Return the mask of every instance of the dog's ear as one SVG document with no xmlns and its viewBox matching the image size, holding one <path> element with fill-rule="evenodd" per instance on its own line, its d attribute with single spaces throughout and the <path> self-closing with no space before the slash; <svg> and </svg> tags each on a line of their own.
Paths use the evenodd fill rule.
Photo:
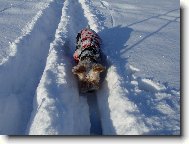
<svg viewBox="0 0 189 144">
<path fill-rule="evenodd" d="M 93 66 L 94 73 L 95 72 L 101 72 L 105 71 L 105 67 L 100 64 L 97 64 Z"/>
<path fill-rule="evenodd" d="M 72 71 L 74 74 L 78 74 L 81 73 L 86 72 L 86 68 L 82 65 L 77 66 L 79 65 L 75 66 L 74 66 L 72 70 Z"/>
</svg>

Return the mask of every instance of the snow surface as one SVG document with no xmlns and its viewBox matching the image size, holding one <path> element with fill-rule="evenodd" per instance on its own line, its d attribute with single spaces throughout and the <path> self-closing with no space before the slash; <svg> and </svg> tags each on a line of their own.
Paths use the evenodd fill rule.
<svg viewBox="0 0 189 144">
<path fill-rule="evenodd" d="M 180 16 L 179 1 L 173 0 L 166 1 L 162 0 L 157 1 L 145 0 L 141 1 L 137 0 L 121 0 L 117 1 L 109 0 L 64 0 L 7 0 L 9 1 L 0 0 L 0 43 L 0 134 L 11 135 L 89 135 L 97 134 L 108 135 L 180 135 L 180 30 Z M 75 47 L 75 39 L 77 32 L 88 25 L 99 34 L 103 42 L 102 47 L 102 51 L 104 56 L 103 61 L 107 68 L 102 85 L 98 91 L 92 94 L 80 94 L 77 85 L 77 80 L 70 70 L 75 64 L 72 57 Z"/>
</svg>

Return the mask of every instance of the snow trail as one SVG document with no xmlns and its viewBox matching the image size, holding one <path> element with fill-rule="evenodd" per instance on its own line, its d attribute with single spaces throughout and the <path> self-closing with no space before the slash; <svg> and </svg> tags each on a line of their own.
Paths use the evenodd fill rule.
<svg viewBox="0 0 189 144">
<path fill-rule="evenodd" d="M 136 107 L 134 103 L 130 102 L 128 98 L 127 99 L 128 91 L 125 87 L 125 85 L 120 75 L 117 71 L 117 68 L 119 68 L 120 63 L 115 63 L 115 59 L 112 55 L 114 55 L 114 49 L 116 49 L 116 46 L 113 48 L 114 45 L 110 47 L 108 47 L 106 41 L 105 41 L 102 48 L 102 52 L 105 52 L 106 56 L 113 59 L 107 59 L 107 62 L 103 62 L 103 63 L 107 63 L 107 74 L 105 80 L 105 81 L 99 91 L 96 92 L 97 97 L 97 101 L 98 100 L 96 105 L 99 106 L 99 109 L 102 126 L 102 134 L 104 135 L 125 134 L 142 134 L 142 130 L 146 129 L 145 128 L 144 124 L 137 124 L 138 120 L 136 117 L 134 117 L 130 114 L 123 116 L 123 112 L 124 114 L 126 110 L 127 111 L 138 113 L 137 107 Z M 100 35 L 104 41 L 108 39 L 104 36 L 107 36 L 106 29 L 102 24 L 104 23 L 95 17 L 94 16 L 95 11 L 98 11 L 97 10 L 94 6 L 91 1 L 80 0 L 81 3 L 84 10 L 85 15 L 91 25 L 91 28 L 96 30 Z M 111 55 L 109 54 L 107 52 L 111 52 Z M 113 41 L 110 38 L 109 41 Z M 111 38 L 112 38 L 110 34 L 109 36 Z M 114 25 L 114 22 L 111 23 Z M 106 9 L 109 10 L 109 8 Z"/>
<path fill-rule="evenodd" d="M 130 129 L 132 129 L 132 124 L 136 124 L 137 119 L 135 117 L 127 116 L 127 115 L 121 118 L 124 122 L 120 121 L 119 117 L 118 117 L 116 121 L 114 117 L 115 117 L 120 116 L 121 117 L 123 112 L 126 110 L 131 111 L 137 111 L 137 110 L 134 104 L 130 103 L 126 96 L 124 95 L 127 95 L 127 91 L 121 81 L 121 78 L 117 72 L 116 67 L 111 64 L 113 62 L 107 58 L 107 62 L 103 62 L 108 64 L 107 67 L 107 73 L 105 81 L 99 91 L 98 90 L 96 94 L 97 96 L 97 100 L 98 100 L 96 105 L 98 105 L 100 110 L 100 114 L 102 126 L 102 133 L 103 135 L 107 135 L 112 134 L 110 135 L 121 134 L 126 134 L 127 131 L 130 131 L 130 134 L 141 134 L 139 126 L 139 130 L 135 129 L 134 128 L 131 132 Z M 96 18 L 90 17 L 95 15 L 96 14 L 92 14 L 96 11 L 96 9 L 92 4 L 90 0 L 88 3 L 84 0 L 79 0 L 82 4 L 82 6 L 85 11 L 85 15 L 88 19 L 92 26 L 91 28 L 96 30 L 99 33 L 103 40 L 104 40 L 108 39 L 104 37 L 108 35 L 103 35 L 104 27 L 102 22 Z M 114 46 L 110 47 L 107 47 L 106 42 L 106 40 L 105 43 L 103 41 L 103 45 L 102 50 L 108 56 L 106 57 L 111 56 L 105 52 L 112 51 L 111 48 Z M 120 129 L 119 128 L 120 132 L 116 131 L 117 127 L 123 126 L 121 125 L 126 125 Z M 110 8 L 106 6 L 106 7 L 109 12 Z M 112 27 L 114 24 L 113 19 L 112 21 Z M 112 59 L 114 60 L 113 56 Z M 107 29 L 106 27 L 105 30 Z"/>
<path fill-rule="evenodd" d="M 23 5 L 25 2 L 26 1 L 22 2 L 19 4 L 12 5 L 11 3 L 11 5 L 4 8 L 0 10 L 0 14 L 1 13 L 9 9 L 19 6 Z"/>
<path fill-rule="evenodd" d="M 113 17 L 113 14 L 111 6 L 108 2 L 104 1 L 102 1 L 100 0 L 101 5 L 107 9 L 108 10 L 110 14 L 112 27 L 116 26 L 115 25 L 115 21 Z"/>
<path fill-rule="evenodd" d="M 93 28 L 93 30 L 98 33 L 105 28 L 103 26 L 103 22 L 102 20 L 103 16 L 95 7 L 91 0 L 79 0 L 79 1 L 84 12 L 84 16 L 88 22 L 88 24 L 92 30 Z M 101 122 L 101 119 L 98 104 L 97 100 L 97 96 L 96 92 L 91 93 L 93 94 L 85 94 L 83 95 L 87 97 L 88 105 L 89 105 L 90 117 L 91 127 L 90 131 L 91 135 L 102 135 L 103 133 Z"/>
<path fill-rule="evenodd" d="M 37 105 L 34 110 L 33 115 L 33 120 L 31 120 L 31 126 L 28 134 L 39 134 L 62 135 L 90 135 L 89 107 L 88 106 L 86 97 L 81 96 L 78 89 L 77 82 L 74 75 L 72 74 L 71 70 L 74 65 L 72 55 L 75 49 L 75 38 L 77 34 L 80 30 L 88 25 L 87 21 L 83 15 L 83 10 L 78 2 L 74 0 L 66 0 L 62 13 L 61 21 L 57 30 L 56 37 L 54 41 L 51 45 L 51 49 L 48 57 L 45 70 L 41 81 L 39 85 L 37 90 L 36 101 Z M 42 102 L 43 103 L 38 112 L 38 108 Z M 42 126 L 40 126 L 40 121 L 43 120 Z M 53 109 L 49 111 L 49 107 L 53 107 Z M 74 13 L 76 9 L 77 13 Z M 61 81 L 57 80 L 61 78 Z M 45 112 L 47 116 L 43 114 Z M 44 103 L 43 99 L 45 99 Z M 43 97 L 40 96 L 43 95 Z"/>
<path fill-rule="evenodd" d="M 95 93 L 91 94 L 79 94 L 78 86 L 77 85 L 77 81 L 71 71 L 72 67 L 75 65 L 72 56 L 74 52 L 75 48 L 75 38 L 78 32 L 82 29 L 88 25 L 93 29 L 97 31 L 101 28 L 96 24 L 98 21 L 92 13 L 88 11 L 89 8 L 85 1 L 66 0 L 63 7 L 61 21 L 56 32 L 55 39 L 51 44 L 51 46 L 48 58 L 47 57 L 46 67 L 36 92 L 36 98 L 34 102 L 34 108 L 30 124 L 28 127 L 28 133 L 31 135 L 35 134 L 52 135 L 90 135 L 88 134 L 97 135 L 102 134 L 101 124 L 98 112 L 98 107 L 96 101 L 92 101 L 96 99 Z M 89 17 L 93 15 L 94 19 Z M 98 128 L 94 127 L 98 126 Z"/>
<path fill-rule="evenodd" d="M 83 9 L 84 13 L 84 15 L 88 21 L 88 24 L 92 30 L 93 28 L 93 30 L 98 33 L 100 31 L 104 28 L 103 23 L 103 21 L 101 20 L 103 17 L 103 15 L 98 11 L 94 5 L 91 0 L 79 0 L 80 3 Z"/>
<path fill-rule="evenodd" d="M 83 0 L 66 0 L 62 2 L 55 0 L 50 0 L 47 2 L 42 2 L 39 6 L 43 7 L 32 20 L 23 30 L 23 34 L 10 44 L 10 53 L 1 59 L 0 64 L 0 134 L 17 135 L 25 134 L 34 135 L 180 135 L 180 90 L 169 86 L 168 82 L 164 83 L 154 80 L 156 77 L 148 77 L 148 73 L 142 78 L 141 73 L 150 63 L 151 59 L 148 59 L 148 55 L 154 56 L 157 52 L 161 54 L 168 51 L 165 49 L 158 51 L 157 46 L 145 49 L 153 44 L 164 47 L 166 45 L 155 43 L 151 38 L 160 34 L 160 37 L 167 38 L 167 40 L 176 50 L 177 46 L 176 38 L 171 36 L 175 31 L 174 26 L 169 29 L 164 29 L 178 20 L 179 16 L 176 7 L 170 6 L 167 13 L 167 7 L 161 8 L 153 6 L 151 2 L 147 0 L 138 7 L 138 3 L 130 0 L 125 4 L 124 0 L 117 3 L 112 0 L 101 1 Z M 80 30 L 88 25 L 99 34 L 103 42 L 102 47 L 103 64 L 106 65 L 106 74 L 103 75 L 104 80 L 99 90 L 93 93 L 80 94 L 76 77 L 72 73 L 72 68 L 75 64 L 72 56 L 75 49 L 75 37 Z M 137 60 L 132 61 L 131 56 L 135 56 L 142 61 L 147 59 L 147 63 L 142 68 L 137 66 Z M 19 5 L 12 5 L 0 10 L 1 15 L 10 8 Z M 134 55 L 137 50 L 143 50 L 143 54 Z M 167 2 L 160 0 L 158 6 Z M 170 57 L 171 62 L 175 62 L 174 57 Z M 162 63 L 158 63 L 153 67 L 157 66 L 161 67 Z M 139 48 L 132 49 L 137 45 Z M 177 51 L 173 54 L 177 55 Z M 164 74 L 171 74 L 164 72 Z"/>
<path fill-rule="evenodd" d="M 95 92 L 94 92 L 90 94 L 87 94 L 87 100 L 89 105 L 90 119 L 91 124 L 90 133 L 92 135 L 102 135 L 102 128 L 101 121 L 100 117 L 99 110 L 97 102 L 97 97 Z"/>
<path fill-rule="evenodd" d="M 46 3 L 43 10 L 39 11 L 35 17 L 32 20 L 28 27 L 26 27 L 27 31 L 24 35 L 18 38 L 12 46 L 14 49 L 14 54 L 5 61 L 0 65 L 0 86 L 1 84 L 0 92 L 0 96 L 1 100 L 0 109 L 2 110 L 0 114 L 0 129 L 2 134 L 10 134 L 8 135 L 17 134 L 15 135 L 25 134 L 26 127 L 31 114 L 32 109 L 33 97 L 37 86 L 44 69 L 46 58 L 48 54 L 50 42 L 52 41 L 53 37 L 61 16 L 59 13 L 62 7 L 62 4 L 55 1 L 51 1 L 50 3 Z M 49 17 L 51 19 L 49 22 Z M 17 124 L 15 127 L 15 123 Z"/>
</svg>

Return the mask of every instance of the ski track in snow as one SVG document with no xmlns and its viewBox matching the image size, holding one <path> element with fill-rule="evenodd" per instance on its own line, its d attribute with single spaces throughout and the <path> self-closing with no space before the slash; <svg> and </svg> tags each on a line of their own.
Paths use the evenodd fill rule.
<svg viewBox="0 0 189 144">
<path fill-rule="evenodd" d="M 26 33 L 22 36 L 15 40 L 15 41 L 11 46 L 14 54 L 13 54 L 2 63 L 0 67 L 0 82 L 1 87 L 0 91 L 1 97 L 1 102 L 0 106 L 3 111 L 0 113 L 1 117 L 0 122 L 1 122 L 0 126 L 1 132 L 0 133 L 12 135 L 13 134 L 25 134 L 26 127 L 32 110 L 33 97 L 41 76 L 43 72 L 47 55 L 48 55 L 49 47 L 51 40 L 53 40 L 55 31 L 57 26 L 60 19 L 59 13 L 61 9 L 62 5 L 53 1 L 44 5 L 44 9 L 38 12 L 37 14 L 26 28 Z M 49 23 L 47 18 L 49 17 L 53 20 Z M 9 72 L 9 75 L 5 74 Z M 15 122 L 17 124 L 15 127 Z"/>
<path fill-rule="evenodd" d="M 34 109 L 28 130 L 29 134 L 33 135 L 34 134 L 67 135 L 90 135 L 88 134 L 97 135 L 102 134 L 100 119 L 98 113 L 98 109 L 97 105 L 93 100 L 96 96 L 95 93 L 91 94 L 79 94 L 76 80 L 71 72 L 72 67 L 74 66 L 72 57 L 75 47 L 75 37 L 80 30 L 88 25 L 97 32 L 102 29 L 101 24 L 97 18 L 96 20 L 95 14 L 90 11 L 94 9 L 93 8 L 90 1 L 82 0 L 77 1 L 73 0 L 67 0 L 64 4 L 61 20 L 55 36 L 55 40 L 52 42 L 48 58 L 47 57 L 46 67 L 36 92 L 36 98 L 34 104 Z M 90 96 L 94 97 L 92 100 L 89 98 L 85 98 L 90 95 Z M 57 83 L 59 78 L 64 81 Z M 53 109 L 49 111 L 49 107 L 53 107 Z M 52 92 L 51 87 L 54 87 Z M 40 124 L 42 120 L 43 124 Z M 62 73 L 61 71 L 57 69 L 61 69 Z M 77 10 L 77 13 L 74 11 Z M 45 113 L 45 117 L 43 113 Z M 76 114 L 79 113 L 80 115 Z"/>
<path fill-rule="evenodd" d="M 73 134 L 78 135 L 100 134 L 95 127 L 94 131 L 93 120 L 89 120 L 89 112 L 93 112 L 90 106 L 94 104 L 91 100 L 88 100 L 89 104 L 92 102 L 88 107 L 86 95 L 80 95 L 77 86 L 76 80 L 71 71 L 72 67 L 74 66 L 72 57 L 75 47 L 75 37 L 80 30 L 88 25 L 93 29 L 98 31 L 99 27 L 96 23 L 95 15 L 90 12 L 88 5 L 87 6 L 88 1 L 84 1 L 66 0 L 63 8 L 61 20 L 55 36 L 56 37 L 51 46 L 45 69 L 41 80 L 37 89 L 36 96 L 35 105 L 31 121 L 31 126 L 29 126 L 29 134 L 34 135 L 32 134 L 69 135 Z M 57 83 L 58 79 L 62 79 L 63 80 Z M 53 107 L 53 109 L 49 111 L 49 107 Z M 43 124 L 39 123 L 43 120 Z M 74 13 L 76 9 L 77 13 Z M 99 119 L 95 120 L 99 122 Z M 96 118 L 96 116 L 91 118 Z M 45 113 L 46 117 L 43 113 Z M 92 96 L 96 97 L 95 95 Z M 43 97 L 40 96 L 43 95 Z"/>
<path fill-rule="evenodd" d="M 1 13 L 7 10 L 15 7 L 20 6 L 26 3 L 24 2 L 26 1 L 23 2 L 19 4 L 13 5 L 11 3 L 11 5 L 0 10 L 0 14 Z"/>
<path fill-rule="evenodd" d="M 125 65 L 116 54 L 115 45 L 116 40 L 112 40 L 111 44 L 106 40 L 110 40 L 109 36 L 104 34 L 106 31 L 113 35 L 114 31 L 109 31 L 104 25 L 104 17 L 98 10 L 90 0 L 65 0 L 63 4 L 53 1 L 37 14 L 32 21 L 26 28 L 25 34 L 17 39 L 11 46 L 13 51 L 12 55 L 1 63 L 0 68 L 0 82 L 2 86 L 0 90 L 1 98 L 0 106 L 2 111 L 0 114 L 0 133 L 7 134 L 54 135 L 88 135 L 92 134 L 113 135 L 137 135 L 178 134 L 180 130 L 180 125 L 177 119 L 180 115 L 179 111 L 180 93 L 179 91 L 169 87 L 167 84 L 163 84 L 156 82 L 151 78 L 141 78 L 134 75 L 141 70 L 131 65 L 126 65 L 126 72 L 121 71 Z M 74 65 L 72 57 L 75 47 L 75 37 L 79 31 L 88 25 L 99 34 L 104 41 L 102 49 L 105 55 L 107 70 L 105 79 L 100 90 L 92 94 L 87 95 L 94 98 L 86 98 L 87 94 L 83 95 L 79 93 L 76 79 L 71 70 Z M 116 26 L 115 25 L 110 4 L 105 1 L 98 2 L 108 10 L 111 16 L 112 27 Z M 49 17 L 53 19 L 50 23 L 46 21 Z M 17 127 L 13 124 L 17 122 Z M 10 111 L 9 106 L 12 106 Z"/>
<path fill-rule="evenodd" d="M 111 6 L 108 2 L 104 1 L 100 1 L 101 5 L 108 10 L 110 14 L 112 27 L 116 26 L 115 25 L 115 20 L 114 20 Z"/>
</svg>

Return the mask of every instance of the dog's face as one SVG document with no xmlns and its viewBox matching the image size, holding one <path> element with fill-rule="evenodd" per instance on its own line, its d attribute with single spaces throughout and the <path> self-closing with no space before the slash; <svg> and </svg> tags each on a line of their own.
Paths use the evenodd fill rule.
<svg viewBox="0 0 189 144">
<path fill-rule="evenodd" d="M 78 76 L 79 80 L 79 81 L 81 92 L 85 92 L 95 90 L 99 88 L 100 80 L 100 73 L 101 73 L 105 70 L 105 66 L 104 68 L 101 64 L 78 64 L 77 66 L 73 67 L 72 72 Z"/>
</svg>

